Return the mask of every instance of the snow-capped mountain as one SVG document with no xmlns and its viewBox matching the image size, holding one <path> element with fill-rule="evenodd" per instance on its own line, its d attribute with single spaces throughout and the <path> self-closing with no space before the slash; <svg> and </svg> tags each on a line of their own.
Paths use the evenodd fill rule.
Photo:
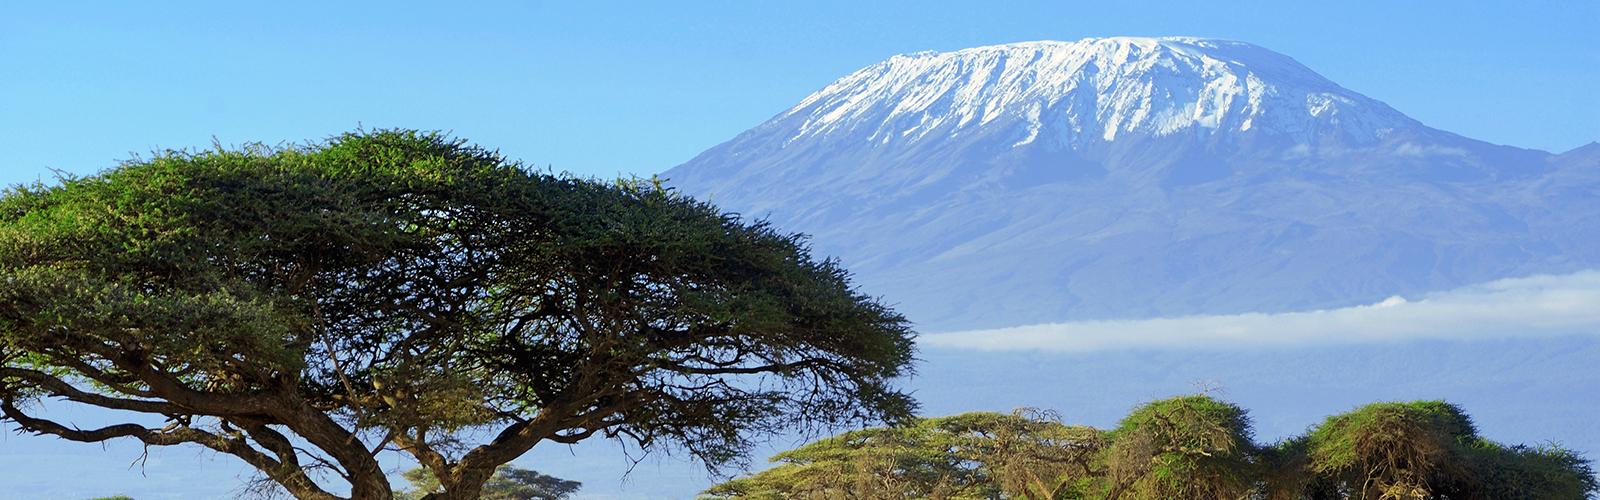
<svg viewBox="0 0 1600 500">
<path fill-rule="evenodd" d="M 840 257 L 870 294 L 881 294 L 929 331 L 1067 320 L 1338 307 L 1525 274 L 1600 266 L 1600 154 L 1584 148 L 1562 155 L 1488 144 L 1424 126 L 1383 103 L 1339 86 L 1286 56 L 1247 43 L 1189 38 L 1118 38 L 1033 42 L 896 56 L 843 77 L 770 120 L 663 174 L 674 186 L 730 209 L 811 234 L 819 252 Z"/>
<path fill-rule="evenodd" d="M 946 53 L 928 52 L 894 57 L 840 79 L 778 117 L 788 126 L 788 119 L 802 119 L 790 143 L 832 137 L 862 137 L 879 144 L 906 143 L 994 131 L 1015 136 L 1014 147 L 1044 140 L 1071 147 L 1115 140 L 1119 135 L 1227 137 L 1254 131 L 1300 143 L 1313 143 L 1330 134 L 1359 143 L 1371 143 L 1400 127 L 1415 127 L 1417 123 L 1380 103 L 1342 88 L 1285 56 L 1244 43 L 1187 38 L 1108 38 L 1069 42 L 1034 42 L 976 48 Z"/>
</svg>

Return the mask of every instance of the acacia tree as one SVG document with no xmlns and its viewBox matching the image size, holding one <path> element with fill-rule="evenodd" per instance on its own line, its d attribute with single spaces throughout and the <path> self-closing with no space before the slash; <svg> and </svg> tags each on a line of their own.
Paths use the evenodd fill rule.
<svg viewBox="0 0 1600 500">
<path fill-rule="evenodd" d="M 1329 418 L 1306 435 L 1283 443 L 1273 450 L 1276 459 L 1267 482 L 1269 498 L 1300 499 L 1527 499 L 1585 499 L 1600 491 L 1590 462 L 1577 453 L 1552 444 L 1541 446 L 1505 445 L 1480 437 L 1470 417 L 1457 406 L 1443 401 L 1377 402 Z"/>
<path fill-rule="evenodd" d="M 912 336 L 903 317 L 851 287 L 847 272 L 832 261 L 814 259 L 801 239 L 645 182 L 603 183 L 530 171 L 490 151 L 427 132 L 381 131 L 349 134 L 312 146 L 163 153 L 89 177 L 14 188 L 0 197 L 0 412 L 22 430 L 88 443 L 128 437 L 152 446 L 195 444 L 240 458 L 299 498 L 336 498 L 324 477 L 344 480 L 353 499 L 388 499 L 393 491 L 375 456 L 387 449 L 409 454 L 440 481 L 434 499 L 474 498 L 496 469 L 542 442 L 572 443 L 600 435 L 646 447 L 680 447 L 714 467 L 740 458 L 753 435 L 791 426 L 854 424 L 908 417 L 914 402 L 889 384 L 910 369 Z M 129 423 L 82 430 L 49 419 L 35 403 L 46 397 L 128 413 Z"/>
<path fill-rule="evenodd" d="M 1112 431 L 1112 445 L 1107 449 L 1106 486 L 1104 498 L 1149 500 L 1171 498 L 1247 499 L 1255 486 L 1257 445 L 1252 443 L 1250 421 L 1245 410 L 1233 404 L 1201 394 L 1157 400 L 1137 408 L 1120 422 L 1118 428 Z"/>
<path fill-rule="evenodd" d="M 1030 410 L 1007 414 L 982 412 L 921 419 L 911 426 L 863 429 L 828 438 L 774 456 L 775 467 L 713 486 L 700 497 L 706 500 L 848 498 L 923 498 L 937 500 L 1016 499 L 1039 500 L 1099 499 L 1422 500 L 1585 500 L 1600 491 L 1589 459 L 1553 444 L 1534 447 L 1500 444 L 1478 436 L 1469 417 L 1456 406 L 1440 401 L 1375 403 L 1330 418 L 1304 435 L 1269 446 L 1252 443 L 1248 415 L 1241 407 L 1200 394 L 1157 400 L 1138 407 L 1112 431 L 1063 424 L 1050 413 Z"/>
<path fill-rule="evenodd" d="M 480 500 L 563 500 L 579 490 L 582 486 L 580 482 L 561 479 L 531 470 L 519 468 L 508 464 L 500 466 L 496 472 L 480 491 Z M 426 467 L 407 470 L 402 475 L 410 484 L 410 491 L 404 491 L 396 496 L 396 500 L 411 500 L 423 498 L 429 493 L 436 492 L 441 489 L 439 482 Z"/>
<path fill-rule="evenodd" d="M 818 441 L 772 457 L 778 465 L 759 473 L 718 484 L 704 492 L 703 499 L 785 499 L 886 498 L 949 500 L 1020 498 L 1046 500 L 1072 497 L 1089 482 L 1103 475 L 1099 457 L 1107 444 L 1106 433 L 1089 427 L 1063 425 L 1054 413 L 1023 408 L 1013 413 L 976 412 L 936 418 L 924 418 L 900 427 L 861 429 Z"/>
</svg>

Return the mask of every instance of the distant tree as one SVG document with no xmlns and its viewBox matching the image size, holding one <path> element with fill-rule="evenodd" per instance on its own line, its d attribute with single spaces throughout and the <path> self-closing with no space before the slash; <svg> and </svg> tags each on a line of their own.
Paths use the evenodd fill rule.
<svg viewBox="0 0 1600 500">
<path fill-rule="evenodd" d="M 1112 434 L 1112 444 L 1107 451 L 1106 499 L 1216 498 L 1221 499 L 1245 498 L 1254 488 L 1256 447 L 1252 441 L 1249 418 L 1241 407 L 1203 395 L 1191 395 L 1155 401 L 1138 408 L 1123 420 Z"/>
<path fill-rule="evenodd" d="M 480 498 L 486 500 L 559 500 L 566 499 L 581 488 L 581 483 L 545 475 L 538 472 L 509 465 L 502 465 L 483 487 L 480 493 Z M 407 471 L 401 475 L 411 483 L 411 490 L 396 496 L 403 500 L 411 500 L 423 498 L 430 493 L 436 493 L 442 490 L 441 482 L 426 468 L 415 468 Z"/>
<path fill-rule="evenodd" d="M 1279 445 L 1279 467 L 1290 470 L 1271 474 L 1275 498 L 1426 499 L 1584 499 L 1598 488 L 1588 461 L 1560 447 L 1504 446 L 1480 437 L 1469 416 L 1456 406 L 1442 401 L 1418 401 L 1406 403 L 1375 403 L 1329 418 L 1306 436 Z"/>
<path fill-rule="evenodd" d="M 974 413 L 943 419 L 939 427 L 962 438 L 958 453 L 965 461 L 978 465 L 983 475 L 1005 496 L 1017 498 L 1068 498 L 1082 494 L 1102 472 L 1103 464 L 1100 456 L 1110 444 L 1109 434 L 1091 427 L 1065 425 L 1054 412 L 1035 409 L 1019 409 L 1010 414 L 988 413 Z"/>
<path fill-rule="evenodd" d="M 730 480 L 706 491 L 704 498 L 791 499 L 878 498 L 986 499 L 1012 496 L 1030 498 L 1053 498 L 1075 489 L 1093 471 L 1097 454 L 1107 442 L 1103 433 L 1090 428 L 1063 425 L 1051 414 L 1028 409 L 1009 414 L 983 412 L 920 420 L 902 427 L 862 429 L 819 441 L 773 457 L 778 466 L 751 476 Z"/>
<path fill-rule="evenodd" d="M 1097 499 L 1405 500 L 1586 499 L 1599 491 L 1589 460 L 1553 445 L 1538 447 L 1500 445 L 1477 436 L 1469 418 L 1455 406 L 1436 401 L 1374 404 L 1331 418 L 1305 435 L 1269 447 L 1253 443 L 1245 410 L 1202 394 L 1154 401 L 1136 409 L 1110 432 L 1062 424 L 1048 413 L 1025 411 L 1012 414 L 978 413 L 922 419 L 907 427 L 864 429 L 825 439 L 776 456 L 777 467 L 711 487 L 703 496 L 710 499 L 913 498 L 942 499 L 1017 499 L 1040 500 Z"/>
<path fill-rule="evenodd" d="M 992 491 L 979 472 L 952 449 L 960 446 L 959 437 L 946 432 L 938 421 L 930 419 L 902 427 L 864 429 L 825 439 L 798 449 L 782 453 L 772 458 L 782 465 L 751 477 L 729 481 L 707 491 L 708 496 L 765 499 L 791 498 L 804 499 L 851 498 L 949 498 L 959 496 L 985 497 L 983 491 L 972 491 L 979 488 Z"/>
<path fill-rule="evenodd" d="M 914 410 L 911 399 L 889 385 L 912 362 L 912 335 L 903 317 L 850 287 L 848 273 L 832 261 L 813 259 L 801 237 L 731 215 L 648 182 L 605 183 L 537 173 L 463 141 L 408 130 L 349 134 L 313 146 L 163 153 L 86 178 L 13 188 L 0 197 L 0 415 L 23 430 L 88 443 L 128 437 L 152 446 L 195 444 L 240 458 L 301 499 L 337 498 L 318 480 L 342 478 L 355 499 L 389 499 L 393 491 L 375 455 L 387 449 L 409 454 L 441 482 L 431 499 L 474 499 L 498 468 L 543 442 L 574 443 L 598 435 L 649 447 L 680 446 L 713 467 L 739 458 L 753 434 L 786 428 L 902 419 Z M 37 400 L 52 398 L 145 416 L 96 429 L 79 429 L 41 415 Z M 155 427 L 133 423 L 154 416 L 167 422 Z"/>
</svg>

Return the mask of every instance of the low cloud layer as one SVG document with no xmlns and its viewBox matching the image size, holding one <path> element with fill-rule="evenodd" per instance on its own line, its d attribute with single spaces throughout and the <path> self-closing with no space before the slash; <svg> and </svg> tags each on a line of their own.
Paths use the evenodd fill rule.
<svg viewBox="0 0 1600 500">
<path fill-rule="evenodd" d="M 1396 296 L 1372 305 L 1315 311 L 1263 314 L 1208 315 L 1153 319 L 1068 322 L 922 335 L 918 343 L 929 348 L 956 348 L 986 350 L 1026 350 L 1076 352 L 1123 349 L 1285 347 L 1437 339 L 1503 338 L 1573 334 L 1600 334 L 1600 270 L 1566 275 L 1548 275 L 1508 279 L 1407 299 Z"/>
</svg>

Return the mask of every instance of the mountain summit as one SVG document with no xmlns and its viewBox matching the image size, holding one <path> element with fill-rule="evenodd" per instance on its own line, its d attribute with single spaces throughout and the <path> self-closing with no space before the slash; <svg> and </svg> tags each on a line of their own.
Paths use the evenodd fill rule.
<svg viewBox="0 0 1600 500">
<path fill-rule="evenodd" d="M 1247 43 L 1179 37 L 1157 38 L 1117 37 L 1065 42 L 1042 41 L 990 46 L 943 53 L 929 52 L 897 56 L 840 79 L 781 115 L 778 120 L 800 119 L 796 141 L 840 135 L 863 136 L 878 143 L 913 142 L 968 133 L 1003 132 L 1015 147 L 1046 139 L 1071 148 L 1128 135 L 1147 136 L 1190 135 L 1204 137 L 1235 134 L 1267 135 L 1304 143 L 1333 138 L 1360 143 L 1374 142 L 1396 129 L 1418 124 L 1381 103 L 1342 88 L 1285 56 Z"/>
<path fill-rule="evenodd" d="M 1562 272 L 1600 265 L 1600 193 L 1595 155 L 1550 153 L 1489 144 L 1427 127 L 1383 103 L 1339 86 L 1290 58 L 1247 43 L 1204 39 L 1115 37 L 1065 42 L 1041 41 L 895 56 L 839 79 L 767 121 L 665 173 L 671 184 L 725 207 L 812 234 L 819 251 L 840 256 L 869 293 L 882 294 L 930 331 L 1051 321 L 1339 307 L 1536 272 Z"/>
</svg>

